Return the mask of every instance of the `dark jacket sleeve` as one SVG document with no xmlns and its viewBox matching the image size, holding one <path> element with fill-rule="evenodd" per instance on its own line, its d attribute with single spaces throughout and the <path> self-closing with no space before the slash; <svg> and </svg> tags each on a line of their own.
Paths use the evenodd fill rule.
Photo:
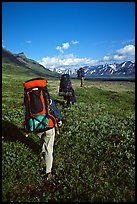
<svg viewBox="0 0 137 204">
<path fill-rule="evenodd" d="M 62 117 L 55 103 L 55 102 L 51 96 L 50 95 L 51 102 L 50 106 L 51 114 L 53 114 L 57 121 L 61 121 L 62 119 Z"/>
</svg>

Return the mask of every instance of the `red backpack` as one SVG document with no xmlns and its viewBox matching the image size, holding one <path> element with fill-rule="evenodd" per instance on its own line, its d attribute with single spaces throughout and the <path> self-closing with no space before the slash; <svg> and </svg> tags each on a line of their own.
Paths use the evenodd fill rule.
<svg viewBox="0 0 137 204">
<path fill-rule="evenodd" d="M 35 78 L 24 82 L 23 87 L 24 85 L 24 98 L 25 116 L 24 127 L 26 131 L 31 132 L 39 132 L 47 130 L 54 127 L 56 125 L 56 121 L 55 117 L 51 114 L 50 113 L 50 96 L 47 87 L 47 82 L 45 79 L 41 78 Z"/>
</svg>

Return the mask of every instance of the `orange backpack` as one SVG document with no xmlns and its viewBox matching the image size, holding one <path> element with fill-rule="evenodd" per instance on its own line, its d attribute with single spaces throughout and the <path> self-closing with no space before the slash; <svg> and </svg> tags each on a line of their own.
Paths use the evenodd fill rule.
<svg viewBox="0 0 137 204">
<path fill-rule="evenodd" d="M 54 127 L 56 123 L 56 119 L 55 118 L 51 113 L 50 115 L 50 96 L 47 87 L 47 82 L 45 79 L 41 78 L 35 78 L 24 82 L 23 87 L 24 85 L 24 98 L 25 116 L 24 127 L 26 131 L 31 132 L 39 132 L 47 130 Z"/>
</svg>

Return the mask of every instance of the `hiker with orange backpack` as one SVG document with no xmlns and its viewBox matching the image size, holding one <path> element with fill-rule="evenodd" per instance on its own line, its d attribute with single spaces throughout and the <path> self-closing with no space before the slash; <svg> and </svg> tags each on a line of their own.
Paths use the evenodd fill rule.
<svg viewBox="0 0 137 204">
<path fill-rule="evenodd" d="M 55 135 L 57 133 L 58 129 L 62 124 L 62 117 L 53 99 L 50 95 L 48 91 L 47 85 L 47 81 L 45 79 L 41 78 L 36 78 L 29 80 L 24 83 L 24 94 L 25 116 L 25 130 L 28 132 L 35 132 L 38 136 L 40 139 L 41 148 L 41 152 L 43 163 L 45 163 L 46 167 L 45 171 L 47 179 L 48 180 L 52 175 L 51 170 L 52 172 L 53 158 L 53 149 L 54 145 Z"/>
</svg>

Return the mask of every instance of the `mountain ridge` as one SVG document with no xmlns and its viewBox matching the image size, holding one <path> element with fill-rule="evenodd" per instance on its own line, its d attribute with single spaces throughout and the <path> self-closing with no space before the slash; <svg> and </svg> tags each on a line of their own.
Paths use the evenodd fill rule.
<svg viewBox="0 0 137 204">
<path fill-rule="evenodd" d="M 84 67 L 86 77 L 118 77 L 123 76 L 128 77 L 135 77 L 135 63 L 130 61 L 125 61 L 121 63 L 116 63 L 104 64 L 103 66 L 103 64 L 92 66 L 83 66 L 83 69 Z M 67 69 L 60 67 L 61 68 L 53 69 L 57 72 L 61 74 L 65 74 L 67 73 L 74 77 L 77 76 L 77 70 L 79 69 L 73 69 L 73 72 L 71 69 L 67 68 Z"/>
<path fill-rule="evenodd" d="M 45 68 L 45 67 L 34 60 L 30 59 L 25 56 L 24 52 L 18 53 L 19 54 L 14 54 L 10 51 L 4 48 L 2 48 L 2 64 L 5 64 L 10 63 L 16 65 L 17 65 L 19 71 L 24 68 L 24 72 L 28 71 L 38 75 L 41 76 L 45 77 L 46 76 L 56 77 L 60 77 L 60 74 L 55 72 L 50 71 L 50 70 Z"/>
<path fill-rule="evenodd" d="M 60 67 L 58 68 L 54 68 L 54 70 L 52 72 L 51 70 L 46 68 L 42 65 L 35 61 L 35 60 L 27 58 L 24 53 L 25 52 L 21 52 L 17 54 L 13 54 L 13 53 L 9 51 L 4 48 L 2 48 L 2 63 L 10 63 L 10 62 L 18 64 L 16 65 L 21 65 L 30 70 L 36 74 L 38 74 L 42 76 L 46 75 L 60 77 L 61 74 L 68 74 L 72 77 L 77 77 L 77 72 L 78 68 L 75 69 L 73 65 L 73 69 L 69 68 Z M 83 67 L 85 70 L 85 74 L 86 78 L 95 77 L 131 77 L 135 78 L 135 62 L 127 61 L 125 61 L 121 63 L 109 63 L 91 66 L 83 66 Z"/>
</svg>

